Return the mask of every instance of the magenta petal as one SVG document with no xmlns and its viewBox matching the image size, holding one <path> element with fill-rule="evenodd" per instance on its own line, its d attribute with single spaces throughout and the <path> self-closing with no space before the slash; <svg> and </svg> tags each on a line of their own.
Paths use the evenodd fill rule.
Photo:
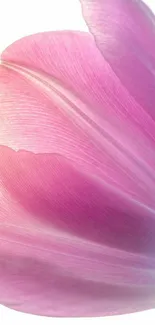
<svg viewBox="0 0 155 325">
<path fill-rule="evenodd" d="M 153 307 L 153 293 L 155 289 L 155 280 L 154 273 L 155 263 L 154 252 L 155 238 L 154 215 L 139 205 L 111 192 L 103 185 L 94 180 L 88 175 L 79 170 L 69 161 L 60 156 L 49 154 L 35 154 L 25 151 L 16 152 L 5 147 L 1 147 L 0 178 L 4 195 L 1 207 L 1 228 L 0 287 L 1 285 L 0 302 L 12 308 L 26 312 L 43 315 L 54 316 L 95 316 L 126 313 Z M 102 246 L 95 243 L 97 241 L 101 242 Z"/>
<path fill-rule="evenodd" d="M 63 98 L 68 96 L 71 103 L 77 102 L 72 107 L 72 114 L 77 113 L 79 124 L 79 116 L 91 119 L 99 127 L 104 137 L 113 138 L 122 149 L 139 158 L 141 163 L 145 160 L 154 170 L 155 166 L 155 154 L 154 150 L 155 138 L 155 129 L 154 120 L 152 120 L 153 108 L 150 115 L 149 105 L 139 105 L 133 98 L 114 72 L 95 45 L 92 37 L 88 33 L 66 32 L 53 32 L 41 33 L 23 38 L 7 48 L 2 55 L 2 59 L 10 64 L 16 65 L 20 74 L 20 65 L 30 70 L 39 71 L 42 79 L 52 77 L 52 89 L 60 93 L 63 86 Z M 36 90 L 30 89 L 26 91 L 26 86 L 24 81 L 21 81 L 25 90 L 21 90 L 26 94 L 26 98 L 30 97 L 31 108 L 39 104 L 35 101 L 39 94 Z M 49 136 L 48 130 L 52 124 L 48 122 L 49 116 L 48 112 L 39 114 L 43 120 L 42 124 L 47 126 L 44 134 L 45 137 Z M 17 115 L 19 110 L 20 105 L 24 100 L 23 96 L 19 95 L 19 87 L 17 80 L 16 93 L 19 105 L 16 100 L 16 96 L 12 96 L 15 102 L 14 105 L 17 109 Z M 0 82 L 3 88 L 3 94 L 8 94 L 8 81 L 6 81 L 6 72 L 1 72 Z M 11 124 L 13 128 L 14 135 L 17 134 L 16 143 L 23 142 L 26 135 L 21 138 L 18 132 L 22 132 L 15 124 L 15 116 Z M 9 72 L 10 88 L 15 87 L 16 78 L 10 68 Z M 37 133 L 38 143 L 39 149 L 36 145 L 34 149 L 32 140 L 30 144 L 34 151 L 40 150 L 43 143 L 38 137 L 42 135 Z M 13 143 L 12 136 L 8 134 L 9 130 L 4 130 L 0 142 L 7 145 L 4 141 L 6 133 Z M 31 129 L 37 131 L 37 127 L 34 127 L 36 113 L 34 112 L 31 117 Z M 47 103 L 47 95 L 38 106 L 41 111 Z M 30 134 L 29 125 L 28 127 L 25 122 L 23 131 L 27 128 L 26 132 Z M 29 145 L 26 137 L 25 149 L 29 149 Z M 8 105 L 4 96 L 5 106 L 5 115 Z M 46 141 L 46 147 L 51 145 L 50 141 Z M 147 87 L 141 94 L 145 96 Z M 28 117 L 28 112 L 24 114 L 24 118 Z M 62 138 L 55 137 L 54 142 Z M 4 129 L 0 126 L 0 132 Z M 1 100 L 3 100 L 3 95 L 1 95 Z M 41 95 L 45 97 L 45 93 Z M 148 96 L 148 100 L 152 98 Z M 134 140 L 138 137 L 138 141 Z M 25 82 L 30 83 L 30 80 Z M 8 119 L 11 114 L 9 113 Z M 51 95 L 53 101 L 53 95 Z M 58 113 L 53 116 L 57 116 Z"/>
<path fill-rule="evenodd" d="M 152 118 L 155 119 L 155 111 L 154 107 L 155 99 L 155 94 L 154 90 L 155 86 L 155 49 L 154 45 L 155 39 L 155 17 L 153 14 L 141 0 L 92 0 L 81 0 L 82 8 L 84 17 L 92 33 L 95 37 L 96 43 L 102 54 L 128 91 L 133 95 L 137 102 L 141 104 L 149 113 Z"/>
<path fill-rule="evenodd" d="M 85 171 L 85 163 L 82 167 L 65 158 L 54 154 L 34 154 L 24 151 L 14 152 L 13 150 L 1 147 L 0 177 L 4 187 L 14 200 L 18 202 L 34 219 L 40 220 L 46 224 L 56 228 L 92 241 L 135 252 L 147 253 L 154 256 L 155 235 L 154 220 L 155 212 L 133 200 L 128 196 L 105 183 L 104 179 L 95 179 L 89 173 Z M 141 222 L 139 224 L 139 218 L 141 218 Z"/>
<path fill-rule="evenodd" d="M 155 202 L 154 198 L 155 182 L 155 123 L 146 107 L 135 101 L 98 50 L 90 34 L 69 32 L 37 34 L 23 39 L 10 46 L 2 55 L 3 62 L 0 67 L 0 187 L 1 200 L 0 205 L 0 303 L 24 312 L 52 316 L 100 316 L 137 311 L 154 307 L 155 285 Z"/>
</svg>

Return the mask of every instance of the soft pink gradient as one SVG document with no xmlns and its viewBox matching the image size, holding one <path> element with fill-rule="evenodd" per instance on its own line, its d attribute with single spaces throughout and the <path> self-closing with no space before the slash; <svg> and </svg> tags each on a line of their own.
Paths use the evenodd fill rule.
<svg viewBox="0 0 155 325">
<path fill-rule="evenodd" d="M 153 65 L 155 61 L 152 42 L 154 38 L 153 14 L 150 16 L 140 2 L 128 1 L 128 5 L 119 0 L 105 3 L 105 1 L 81 1 L 84 15 L 96 39 L 88 33 L 76 32 L 50 32 L 38 34 L 19 40 L 4 51 L 0 68 L 0 199 L 0 303 L 23 312 L 49 316 L 101 316 L 128 313 L 155 307 L 155 152 L 154 74 Z M 141 29 L 144 25 L 147 39 L 142 40 Z M 134 27 L 134 33 L 129 27 Z"/>
<path fill-rule="evenodd" d="M 141 106 L 145 108 L 151 117 L 155 120 L 155 111 L 154 107 L 155 99 L 155 48 L 154 44 L 155 40 L 155 19 L 154 15 L 144 2 L 140 0 L 80 0 L 82 7 L 84 17 L 90 30 L 95 37 L 95 41 L 103 56 L 109 64 L 120 80 L 130 93 Z"/>
</svg>

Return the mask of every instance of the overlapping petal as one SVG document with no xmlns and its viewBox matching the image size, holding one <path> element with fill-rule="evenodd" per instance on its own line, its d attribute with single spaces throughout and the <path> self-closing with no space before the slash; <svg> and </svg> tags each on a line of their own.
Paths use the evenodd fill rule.
<svg viewBox="0 0 155 325">
<path fill-rule="evenodd" d="M 154 172 L 155 160 L 155 121 L 148 107 L 134 96 L 113 69 L 113 66 L 106 61 L 96 46 L 92 36 L 86 33 L 66 32 L 37 34 L 23 39 L 10 46 L 2 55 L 2 63 L 0 67 L 0 191 L 1 195 L 0 214 L 1 259 L 0 268 L 0 302 L 15 309 L 36 314 L 52 316 L 99 316 L 125 313 L 154 307 L 155 281 L 154 271 L 155 265 L 155 204 L 154 200 L 155 178 Z"/>
<path fill-rule="evenodd" d="M 155 97 L 154 89 L 155 85 L 155 50 L 154 46 L 155 32 L 155 19 L 154 15 L 142 0 L 92 0 L 80 0 L 82 7 L 84 17 L 91 31 L 95 38 L 96 43 L 102 54 L 127 90 L 148 112 L 153 119 L 155 119 L 155 113 L 154 109 Z"/>
</svg>

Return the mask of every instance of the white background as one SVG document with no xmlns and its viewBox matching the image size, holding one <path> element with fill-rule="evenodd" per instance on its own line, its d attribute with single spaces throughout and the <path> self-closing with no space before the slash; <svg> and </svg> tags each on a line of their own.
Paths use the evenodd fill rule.
<svg viewBox="0 0 155 325">
<path fill-rule="evenodd" d="M 87 30 L 87 26 L 82 18 L 79 1 L 77 0 L 1 0 L 0 5 L 0 52 L 4 50 L 9 45 L 16 40 L 24 36 L 38 32 L 52 30 L 70 29 L 79 30 Z M 96 318 L 75 319 L 53 318 L 48 318 L 23 314 L 9 309 L 2 306 L 0 306 L 0 325 L 27 325 L 25 324 L 34 325 L 44 325 L 48 324 L 57 325 L 78 325 L 82 323 L 91 325 L 93 324 L 97 325 L 101 324 L 106 325 L 119 325 L 144 324 L 155 325 L 155 310 L 151 310 L 146 312 L 114 317 Z M 152 9 L 155 13 L 155 0 L 144 0 Z"/>
</svg>

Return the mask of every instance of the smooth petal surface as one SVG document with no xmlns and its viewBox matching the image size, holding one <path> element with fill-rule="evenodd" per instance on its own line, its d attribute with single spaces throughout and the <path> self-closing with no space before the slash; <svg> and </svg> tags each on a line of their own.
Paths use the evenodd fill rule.
<svg viewBox="0 0 155 325">
<path fill-rule="evenodd" d="M 144 194 L 141 198 L 142 202 L 148 199 L 152 206 L 154 206 L 154 190 L 155 144 L 155 123 L 148 113 L 147 107 L 138 105 L 126 90 L 95 46 L 93 40 L 88 33 L 63 32 L 56 33 L 45 33 L 27 37 L 10 46 L 2 55 L 2 59 L 8 62 L 1 67 L 1 87 L 2 91 L 1 100 L 3 104 L 5 114 L 1 117 L 0 140 L 1 144 L 9 146 L 16 150 L 25 149 L 36 153 L 45 152 L 57 152 L 61 155 L 64 150 L 67 157 L 79 162 L 85 160 L 93 172 L 94 166 L 98 166 L 97 175 L 104 175 L 104 179 L 113 184 L 114 178 L 118 187 L 126 191 L 132 191 L 136 199 L 139 192 L 138 189 L 143 178 L 151 176 L 141 190 Z M 21 66 L 27 67 L 23 72 Z M 121 182 L 121 173 L 124 182 Z M 4 68 L 7 64 L 13 64 Z M 40 132 L 37 131 L 40 124 Z M 29 104 L 32 109 L 30 113 Z M 22 106 L 22 113 L 19 117 Z"/>
<path fill-rule="evenodd" d="M 155 123 L 147 108 L 136 101 L 129 93 L 96 47 L 92 37 L 87 33 L 61 32 L 57 33 L 44 33 L 28 37 L 15 43 L 3 53 L 0 69 L 0 191 L 1 195 L 0 214 L 1 261 L 0 266 L 0 303 L 25 312 L 51 316 L 99 316 L 124 313 L 153 308 L 155 295 L 155 204 L 154 200 L 155 180 Z"/>
<path fill-rule="evenodd" d="M 88 24 L 90 30 L 95 37 L 96 43 L 102 54 L 127 90 L 136 100 L 139 103 L 147 109 L 151 117 L 155 120 L 155 112 L 154 108 L 155 98 L 155 94 L 154 90 L 155 86 L 155 49 L 154 45 L 155 39 L 155 19 L 154 15 L 146 5 L 140 0 L 88 0 L 80 0 L 82 5 L 83 14 Z"/>
</svg>

